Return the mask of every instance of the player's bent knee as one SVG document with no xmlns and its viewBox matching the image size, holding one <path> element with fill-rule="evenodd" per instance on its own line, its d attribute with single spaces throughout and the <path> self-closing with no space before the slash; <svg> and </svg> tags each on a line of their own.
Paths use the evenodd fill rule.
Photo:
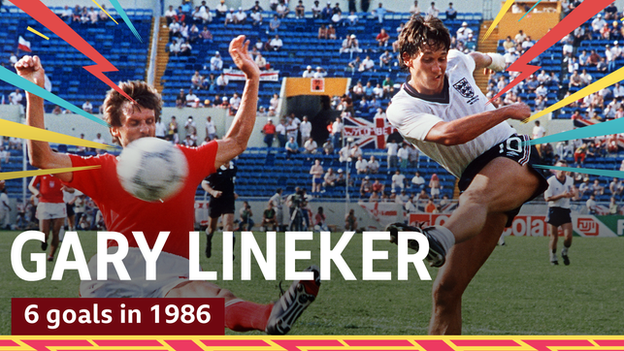
<svg viewBox="0 0 624 351">
<path fill-rule="evenodd" d="M 487 192 L 478 190 L 467 189 L 467 190 L 463 192 L 460 196 L 459 201 L 460 206 L 482 206 L 488 203 L 488 199 Z"/>
</svg>

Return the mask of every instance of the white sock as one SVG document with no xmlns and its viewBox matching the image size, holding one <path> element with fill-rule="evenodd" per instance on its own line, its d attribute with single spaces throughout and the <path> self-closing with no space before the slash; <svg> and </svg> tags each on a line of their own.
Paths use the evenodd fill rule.
<svg viewBox="0 0 624 351">
<path fill-rule="evenodd" d="M 567 247 L 563 247 L 561 251 L 561 253 L 563 256 L 567 256 L 568 252 L 568 248 Z"/>
<path fill-rule="evenodd" d="M 444 227 L 440 226 L 435 226 L 427 228 L 427 232 L 429 233 L 437 239 L 445 250 L 448 253 L 451 248 L 455 243 L 455 238 L 452 232 L 448 229 Z"/>
</svg>

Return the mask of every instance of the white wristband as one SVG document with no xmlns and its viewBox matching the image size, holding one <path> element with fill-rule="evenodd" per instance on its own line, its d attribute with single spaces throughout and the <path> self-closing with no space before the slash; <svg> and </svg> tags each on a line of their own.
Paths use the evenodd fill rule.
<svg viewBox="0 0 624 351">
<path fill-rule="evenodd" d="M 497 53 L 486 53 L 486 55 L 490 57 L 492 60 L 491 64 L 486 68 L 499 72 L 505 70 L 506 66 L 505 62 L 505 58 L 501 55 Z"/>
</svg>

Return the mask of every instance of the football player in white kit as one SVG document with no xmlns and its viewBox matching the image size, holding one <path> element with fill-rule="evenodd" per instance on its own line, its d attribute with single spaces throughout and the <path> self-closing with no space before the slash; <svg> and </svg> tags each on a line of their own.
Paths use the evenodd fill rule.
<svg viewBox="0 0 624 351">
<path fill-rule="evenodd" d="M 546 222 L 548 223 L 550 238 L 549 244 L 550 260 L 551 264 L 558 265 L 557 254 L 556 256 L 558 237 L 558 227 L 562 227 L 564 234 L 564 241 L 561 253 L 562 258 L 565 265 L 569 265 L 570 261 L 568 255 L 568 251 L 572 243 L 573 232 L 570 205 L 570 199 L 574 198 L 578 198 L 578 192 L 574 184 L 573 178 L 568 175 L 568 172 L 557 170 L 554 175 L 548 179 L 549 187 L 544 194 L 544 198 L 548 203 L 548 213 Z M 558 161 L 556 166 L 563 167 L 567 166 L 566 161 Z"/>
<path fill-rule="evenodd" d="M 530 116 L 531 110 L 526 104 L 515 104 L 496 109 L 488 101 L 476 85 L 473 76 L 475 70 L 487 68 L 501 72 L 505 67 L 503 56 L 496 54 L 475 52 L 466 54 L 450 49 L 450 32 L 438 18 L 414 16 L 399 35 L 400 63 L 411 75 L 395 96 L 387 112 L 388 119 L 400 132 L 404 138 L 460 179 L 459 187 L 463 192 L 459 200 L 459 206 L 443 226 L 424 228 L 423 231 L 429 242 L 430 250 L 427 258 L 432 266 L 442 266 L 433 287 L 433 312 L 429 327 L 429 334 L 461 334 L 461 301 L 464 290 L 494 249 L 504 229 L 518 212 L 522 204 L 543 192 L 547 186 L 546 179 L 529 165 L 536 161 L 537 152 L 528 145 L 528 136 L 518 136 L 513 128 L 507 123 L 506 119 L 523 120 Z M 397 240 L 398 232 L 419 230 L 399 223 L 388 226 L 393 242 Z M 409 246 L 417 250 L 417 241 L 409 241 Z"/>
</svg>

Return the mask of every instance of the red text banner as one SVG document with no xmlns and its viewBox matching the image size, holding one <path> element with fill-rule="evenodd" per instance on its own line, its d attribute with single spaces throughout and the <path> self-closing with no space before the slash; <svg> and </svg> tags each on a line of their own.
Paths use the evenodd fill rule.
<svg viewBox="0 0 624 351">
<path fill-rule="evenodd" d="M 12 335 L 224 335 L 224 300 L 219 298 L 169 298 L 163 299 L 153 298 L 12 298 L 11 305 Z"/>
</svg>

